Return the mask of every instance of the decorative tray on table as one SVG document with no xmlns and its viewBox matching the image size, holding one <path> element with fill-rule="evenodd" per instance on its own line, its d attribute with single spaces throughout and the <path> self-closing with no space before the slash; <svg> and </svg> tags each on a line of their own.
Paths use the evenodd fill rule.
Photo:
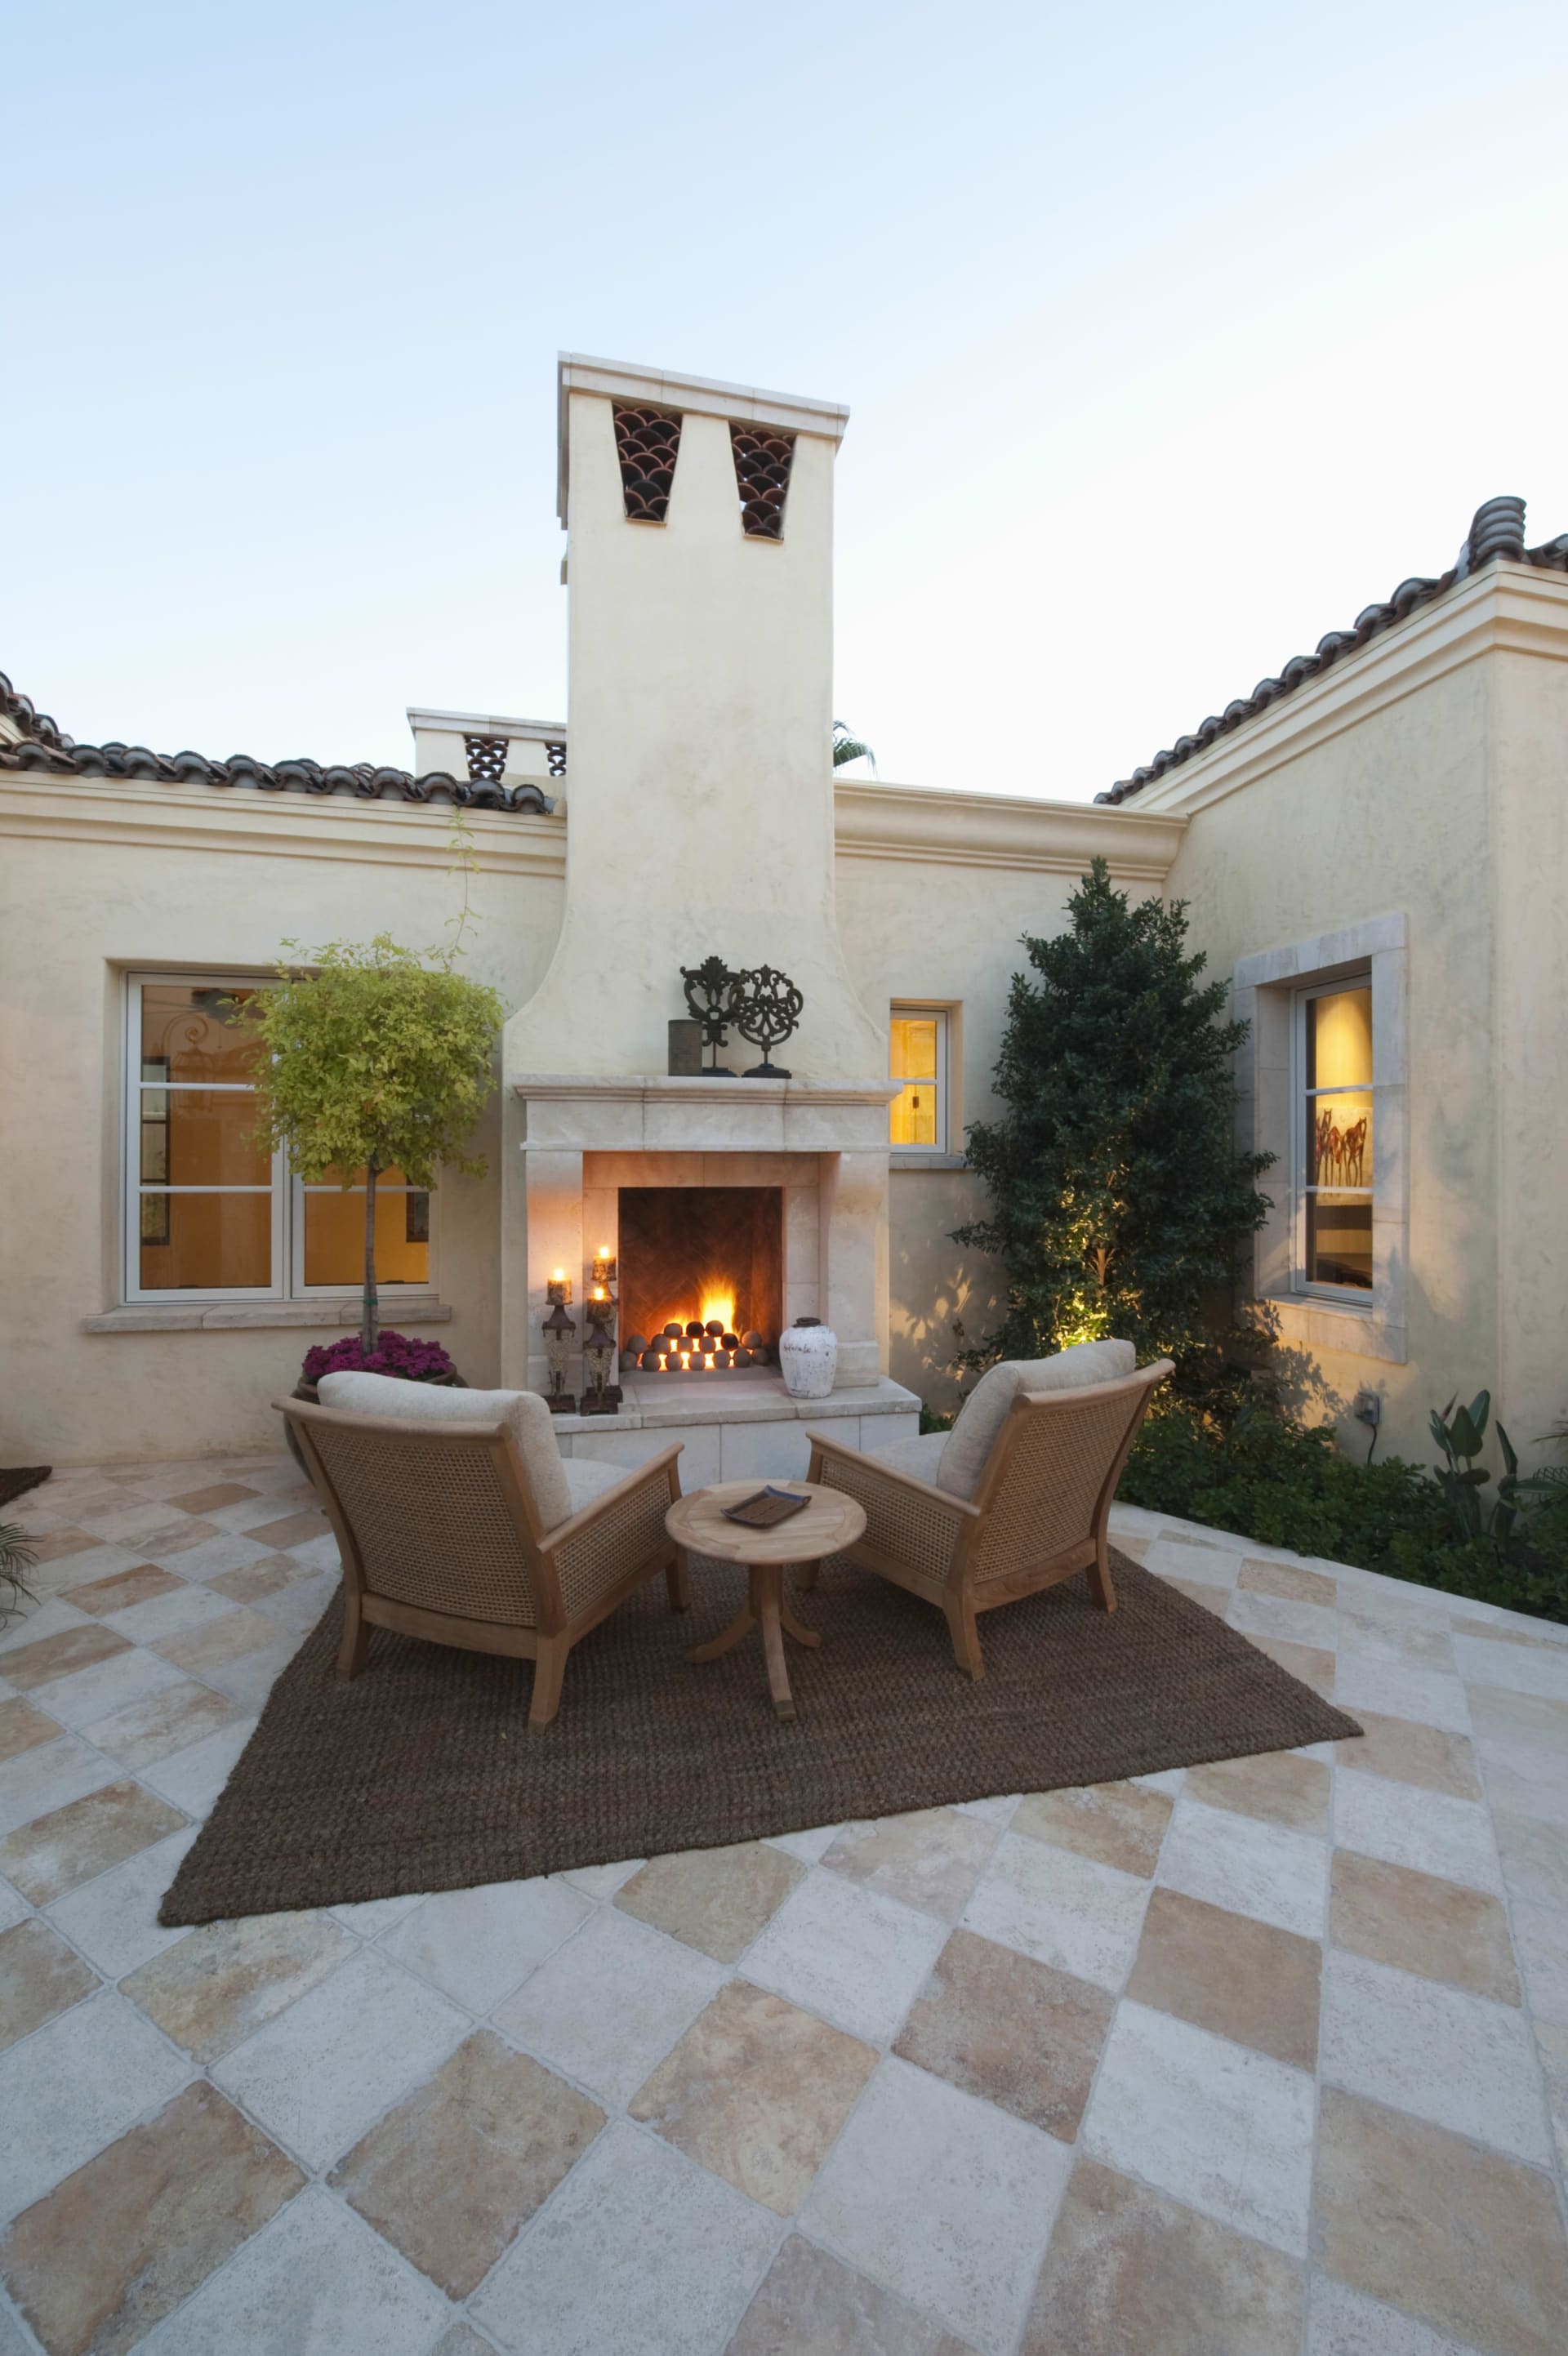
<svg viewBox="0 0 1568 2356">
<path fill-rule="evenodd" d="M 724 1517 L 748 1528 L 767 1529 L 782 1522 L 810 1504 L 809 1496 L 780 1489 L 769 1484 L 733 1505 L 721 1509 Z"/>
</svg>

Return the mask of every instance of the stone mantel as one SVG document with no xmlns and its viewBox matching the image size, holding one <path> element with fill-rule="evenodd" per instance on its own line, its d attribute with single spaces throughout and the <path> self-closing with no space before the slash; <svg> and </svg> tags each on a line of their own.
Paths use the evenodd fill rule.
<svg viewBox="0 0 1568 2356">
<path fill-rule="evenodd" d="M 902 1083 L 886 1078 L 822 1082 L 806 1078 L 755 1080 L 692 1076 L 523 1074 L 510 1082 L 525 1112 L 522 1152 L 574 1151 L 857 1152 L 888 1151 L 888 1107 Z"/>
</svg>

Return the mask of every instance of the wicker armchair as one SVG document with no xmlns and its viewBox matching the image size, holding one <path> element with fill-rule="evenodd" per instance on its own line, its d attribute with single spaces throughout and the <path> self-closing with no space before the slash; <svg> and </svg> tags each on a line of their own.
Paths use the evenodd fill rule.
<svg viewBox="0 0 1568 2356">
<path fill-rule="evenodd" d="M 867 1514 L 865 1535 L 845 1551 L 847 1559 L 939 1604 L 946 1615 L 957 1665 L 977 1680 L 984 1674 L 976 1616 L 1087 1569 L 1095 1599 L 1109 1612 L 1117 1607 L 1108 1556 L 1108 1518 L 1117 1483 L 1154 1389 L 1173 1369 L 1166 1359 L 1119 1379 L 1077 1387 L 1016 1393 L 969 1498 L 934 1484 L 940 1445 L 908 1440 L 881 1458 L 844 1446 L 826 1432 L 814 1431 L 808 1479 L 855 1497 Z M 800 1586 L 814 1584 L 815 1566 L 796 1576 Z M 912 1454 L 930 1477 L 905 1467 Z"/>
<path fill-rule="evenodd" d="M 558 1710 L 566 1656 L 574 1644 L 639 1587 L 663 1569 L 673 1610 L 688 1602 L 687 1572 L 665 1530 L 665 1514 L 680 1493 L 677 1443 L 623 1477 L 612 1467 L 567 1462 L 574 1511 L 546 1530 L 521 1455 L 503 1422 L 430 1421 L 343 1411 L 288 1399 L 274 1403 L 288 1419 L 338 1538 L 343 1570 L 345 1619 L 338 1674 L 351 1678 L 364 1666 L 371 1627 L 381 1626 L 444 1644 L 535 1661 L 529 1725 L 534 1731 L 548 1726 Z"/>
</svg>

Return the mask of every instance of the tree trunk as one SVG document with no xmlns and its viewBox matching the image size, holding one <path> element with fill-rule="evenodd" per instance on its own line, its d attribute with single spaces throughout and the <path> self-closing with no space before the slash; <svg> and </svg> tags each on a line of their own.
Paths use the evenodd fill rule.
<svg viewBox="0 0 1568 2356">
<path fill-rule="evenodd" d="M 375 1201 L 378 1164 L 373 1159 L 367 1163 L 365 1194 L 366 1197 L 361 1340 L 362 1352 L 367 1357 L 374 1351 L 378 1331 L 378 1300 L 375 1267 Z"/>
</svg>

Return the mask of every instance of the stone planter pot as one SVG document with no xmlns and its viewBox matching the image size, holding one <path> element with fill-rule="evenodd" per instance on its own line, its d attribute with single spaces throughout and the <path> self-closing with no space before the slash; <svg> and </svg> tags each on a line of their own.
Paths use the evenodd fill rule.
<svg viewBox="0 0 1568 2356">
<path fill-rule="evenodd" d="M 785 1387 L 791 1397 L 807 1399 L 826 1398 L 832 1390 L 838 1357 L 838 1340 L 832 1329 L 815 1319 L 801 1319 L 779 1335 L 778 1353 Z"/>
<path fill-rule="evenodd" d="M 316 1382 L 300 1376 L 291 1395 L 294 1398 L 311 1404 L 319 1404 L 318 1386 Z M 285 1436 L 289 1451 L 299 1471 L 308 1479 L 309 1473 L 291 1424 L 285 1419 Z M 430 1378 L 431 1387 L 467 1387 L 464 1379 L 455 1372 Z"/>
</svg>

